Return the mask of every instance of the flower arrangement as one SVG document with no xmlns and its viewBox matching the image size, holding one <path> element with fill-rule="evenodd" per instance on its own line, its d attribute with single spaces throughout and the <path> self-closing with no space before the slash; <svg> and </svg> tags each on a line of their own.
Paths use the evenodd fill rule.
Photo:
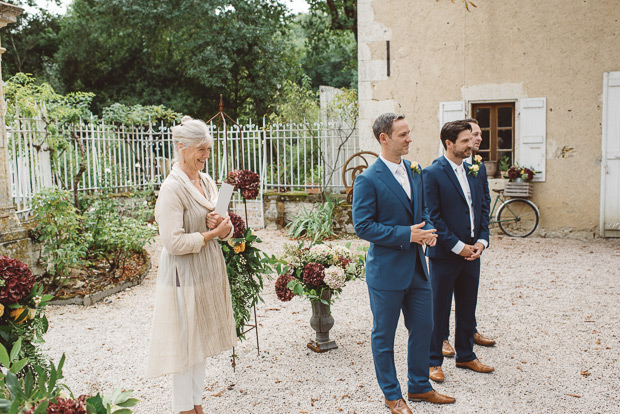
<svg viewBox="0 0 620 414">
<path fill-rule="evenodd" d="M 324 290 L 328 290 L 332 293 L 331 298 L 341 293 L 342 289 L 348 281 L 364 277 L 365 254 L 354 254 L 350 249 L 350 244 L 345 247 L 340 245 L 316 244 L 306 247 L 302 242 L 296 245 L 286 244 L 284 248 L 284 253 L 275 269 L 279 275 L 275 285 L 276 295 L 282 301 L 290 301 L 295 295 L 307 298 L 311 301 L 320 301 L 326 304 L 329 303 L 323 297 Z"/>
<path fill-rule="evenodd" d="M 524 167 L 520 166 L 516 164 L 509 168 L 503 178 L 508 178 L 512 182 L 517 179 L 521 179 L 526 182 L 532 181 L 536 173 L 534 170 Z"/>
<path fill-rule="evenodd" d="M 229 172 L 226 179 L 227 183 L 235 186 L 235 190 L 239 189 L 243 198 L 247 200 L 257 199 L 260 188 L 260 177 L 255 172 L 248 170 L 234 170 Z"/>
<path fill-rule="evenodd" d="M 474 176 L 475 177 L 477 177 L 480 168 L 479 164 L 474 164 L 468 167 L 468 174 L 470 174 Z"/>
<path fill-rule="evenodd" d="M 410 168 L 414 174 L 421 174 L 421 168 L 418 162 L 416 161 L 412 161 L 410 165 Z"/>
<path fill-rule="evenodd" d="M 233 309 L 238 337 L 243 339 L 244 327 L 251 318 L 251 308 L 263 299 L 259 296 L 263 286 L 263 275 L 272 272 L 268 257 L 255 245 L 262 242 L 255 234 L 251 228 L 247 228 L 243 219 L 237 214 L 229 212 L 230 220 L 234 227 L 233 237 L 226 242 L 220 241 L 220 245 L 225 259 L 231 293 Z"/>
</svg>

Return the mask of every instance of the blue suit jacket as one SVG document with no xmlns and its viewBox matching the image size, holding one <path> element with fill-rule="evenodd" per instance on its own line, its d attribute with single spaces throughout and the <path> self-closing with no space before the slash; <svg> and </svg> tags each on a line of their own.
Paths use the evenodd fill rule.
<svg viewBox="0 0 620 414">
<path fill-rule="evenodd" d="M 436 246 L 427 248 L 426 255 L 430 258 L 456 258 L 461 257 L 451 251 L 459 240 L 469 245 L 471 237 L 471 227 L 468 204 L 457 177 L 448 161 L 443 155 L 433 162 L 433 164 L 423 170 L 425 210 L 437 230 L 438 237 Z M 481 167 L 476 177 L 469 172 L 470 164 L 464 163 L 473 203 L 474 217 L 474 242 L 479 239 L 489 240 L 489 204 L 490 200 L 484 167 Z"/>
<path fill-rule="evenodd" d="M 433 228 L 424 211 L 424 194 L 421 174 L 412 174 L 409 161 L 405 160 L 405 168 L 408 173 L 411 187 L 412 200 L 408 198 L 404 190 L 385 163 L 380 158 L 356 178 L 354 185 L 352 214 L 355 231 L 359 237 L 370 242 L 370 246 L 366 261 L 366 281 L 370 287 L 380 290 L 404 290 L 410 286 L 416 267 L 416 261 L 420 258 L 424 273 L 423 277 L 428 280 L 428 272 L 422 248 L 419 244 L 411 243 L 411 226 L 425 221 L 427 229 Z"/>
</svg>

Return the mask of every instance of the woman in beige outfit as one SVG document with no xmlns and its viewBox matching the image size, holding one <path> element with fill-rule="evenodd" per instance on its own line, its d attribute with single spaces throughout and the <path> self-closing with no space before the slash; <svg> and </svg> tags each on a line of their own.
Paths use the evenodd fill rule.
<svg viewBox="0 0 620 414">
<path fill-rule="evenodd" d="M 206 358 L 232 348 L 236 342 L 235 325 L 225 263 L 217 239 L 226 240 L 232 236 L 234 230 L 228 217 L 224 218 L 213 211 L 217 200 L 217 187 L 209 175 L 201 172 L 209 156 L 213 141 L 204 122 L 185 117 L 181 124 L 172 128 L 176 163 L 161 187 L 155 209 L 155 214 L 163 246 L 158 272 L 152 337 L 147 366 L 147 377 L 155 377 L 172 373 L 174 411 L 183 414 L 204 414 L 201 406 Z"/>
</svg>

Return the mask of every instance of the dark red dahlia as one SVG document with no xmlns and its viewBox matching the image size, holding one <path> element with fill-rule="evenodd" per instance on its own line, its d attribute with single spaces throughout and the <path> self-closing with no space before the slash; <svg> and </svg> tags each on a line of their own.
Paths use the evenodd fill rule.
<svg viewBox="0 0 620 414">
<path fill-rule="evenodd" d="M 246 226 L 244 220 L 238 215 L 232 212 L 229 212 L 230 220 L 234 228 L 233 238 L 243 238 L 246 230 Z"/>
<path fill-rule="evenodd" d="M 17 303 L 31 292 L 35 281 L 34 277 L 28 266 L 21 261 L 4 256 L 0 256 L 0 277 L 4 279 L 4 286 L 0 287 L 0 302 L 7 304 Z"/>
<path fill-rule="evenodd" d="M 304 283 L 311 287 L 317 287 L 324 283 L 323 282 L 325 276 L 324 269 L 325 269 L 324 265 L 317 263 L 308 263 L 304 268 L 302 272 L 302 279 Z"/>
<path fill-rule="evenodd" d="M 74 400 L 57 397 L 57 403 L 51 403 L 46 410 L 47 414 L 87 414 L 85 401 L 87 396 L 83 395 Z"/>
<path fill-rule="evenodd" d="M 286 302 L 290 301 L 295 295 L 287 286 L 289 282 L 293 279 L 292 275 L 288 274 L 283 274 L 278 277 L 275 284 L 275 288 L 276 294 L 279 300 Z"/>
<path fill-rule="evenodd" d="M 519 170 L 515 167 L 513 166 L 512 168 L 511 166 L 507 173 L 508 178 L 512 179 L 516 179 L 519 175 Z"/>
<path fill-rule="evenodd" d="M 347 266 L 353 261 L 347 258 L 341 257 L 339 259 L 339 264 L 342 269 L 346 270 Z"/>
</svg>

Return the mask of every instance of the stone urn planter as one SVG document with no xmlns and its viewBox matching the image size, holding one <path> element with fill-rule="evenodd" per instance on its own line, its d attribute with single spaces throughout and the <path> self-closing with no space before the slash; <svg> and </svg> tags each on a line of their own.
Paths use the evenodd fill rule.
<svg viewBox="0 0 620 414">
<path fill-rule="evenodd" d="M 318 300 L 311 302 L 312 308 L 312 316 L 310 319 L 310 325 L 316 332 L 316 337 L 307 344 L 308 348 L 319 353 L 338 348 L 336 342 L 329 337 L 329 332 L 334 324 L 334 317 L 331 315 L 329 302 L 331 298 L 331 290 L 325 289 L 321 297 L 329 303 L 325 304 Z"/>
<path fill-rule="evenodd" d="M 495 177 L 496 174 L 498 169 L 498 162 L 496 161 L 484 161 L 485 169 L 486 167 L 487 177 L 491 178 Z"/>
</svg>

